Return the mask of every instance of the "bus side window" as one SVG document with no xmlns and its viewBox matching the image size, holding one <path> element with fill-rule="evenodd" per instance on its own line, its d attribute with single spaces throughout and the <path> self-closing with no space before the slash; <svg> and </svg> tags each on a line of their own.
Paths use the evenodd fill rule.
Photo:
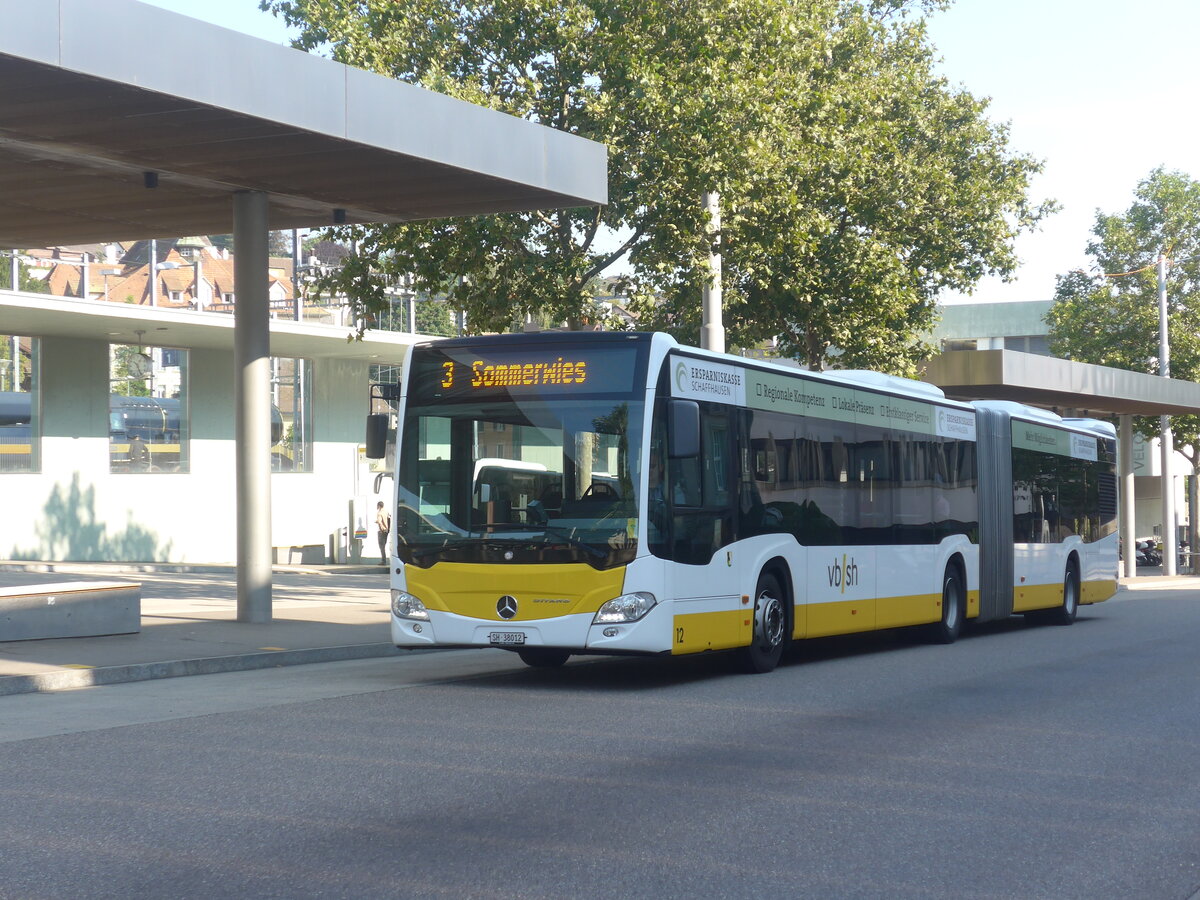
<svg viewBox="0 0 1200 900">
<path fill-rule="evenodd" d="M 680 480 L 684 503 L 675 505 L 673 528 L 675 539 L 673 558 L 681 562 L 693 564 L 707 564 L 718 550 L 733 541 L 734 499 L 730 469 L 734 462 L 732 442 L 733 432 L 728 411 L 715 405 L 701 404 L 701 452 L 699 458 L 670 461 Z M 669 468 L 668 478 L 673 476 Z"/>
</svg>

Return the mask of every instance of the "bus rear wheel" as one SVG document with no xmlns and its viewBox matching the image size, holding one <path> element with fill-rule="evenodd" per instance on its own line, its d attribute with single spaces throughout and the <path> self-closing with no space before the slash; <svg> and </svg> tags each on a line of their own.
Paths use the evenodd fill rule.
<svg viewBox="0 0 1200 900">
<path fill-rule="evenodd" d="M 518 655 L 526 665 L 538 668 L 553 668 L 563 666 L 571 655 L 568 650 L 553 648 L 527 648 L 517 651 Z"/>
<path fill-rule="evenodd" d="M 1068 565 L 1064 576 L 1063 593 L 1063 600 L 1060 606 L 1048 612 L 1046 619 L 1049 623 L 1064 626 L 1071 625 L 1075 620 L 1078 612 L 1080 591 L 1080 582 L 1078 570 L 1073 560 Z"/>
<path fill-rule="evenodd" d="M 782 656 L 785 645 L 788 620 L 783 592 L 776 577 L 769 573 L 763 573 L 758 580 L 755 595 L 752 643 L 741 651 L 742 667 L 749 673 L 766 673 L 776 668 Z"/>
<path fill-rule="evenodd" d="M 948 565 L 944 574 L 941 606 L 942 612 L 940 621 L 928 627 L 927 635 L 931 643 L 948 644 L 955 642 L 960 633 L 965 615 L 965 587 L 957 567 L 953 565 Z"/>
</svg>

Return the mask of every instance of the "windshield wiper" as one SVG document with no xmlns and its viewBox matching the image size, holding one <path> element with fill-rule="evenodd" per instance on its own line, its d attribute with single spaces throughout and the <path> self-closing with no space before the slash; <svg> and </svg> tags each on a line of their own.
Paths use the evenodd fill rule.
<svg viewBox="0 0 1200 900">
<path fill-rule="evenodd" d="M 495 532 L 513 532 L 517 531 L 536 532 L 542 531 L 545 526 L 531 524 L 517 523 L 493 523 L 480 526 L 480 530 L 481 534 L 488 531 Z"/>
<path fill-rule="evenodd" d="M 541 527 L 544 531 L 544 537 L 548 539 L 552 533 L 557 537 L 562 539 L 570 545 L 584 550 L 592 555 L 596 558 L 605 559 L 608 554 L 581 540 L 573 536 L 570 530 L 550 525 L 546 525 Z"/>
<path fill-rule="evenodd" d="M 559 539 L 572 546 L 583 550 L 599 560 L 607 558 L 607 553 L 574 536 L 569 529 L 548 525 L 539 526 L 514 523 L 498 523 L 484 527 L 490 529 L 497 529 L 503 531 L 518 531 L 530 532 L 530 538 L 538 532 L 542 532 L 543 542 L 548 543 L 553 539 Z M 442 552 L 468 546 L 486 546 L 490 541 L 483 533 L 467 537 L 459 537 L 435 546 L 417 547 L 410 547 L 409 551 L 415 559 L 424 559 Z"/>
<path fill-rule="evenodd" d="M 476 543 L 477 539 L 471 538 L 457 538 L 453 540 L 448 540 L 439 545 L 423 547 L 410 547 L 409 551 L 415 559 L 422 559 L 444 551 L 458 548 Z"/>
</svg>

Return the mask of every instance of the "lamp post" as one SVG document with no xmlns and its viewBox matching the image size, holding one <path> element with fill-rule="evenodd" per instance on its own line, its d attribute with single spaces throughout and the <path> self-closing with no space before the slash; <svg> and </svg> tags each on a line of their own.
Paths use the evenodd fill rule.
<svg viewBox="0 0 1200 900">
<path fill-rule="evenodd" d="M 703 348 L 721 352 L 725 352 L 725 331 L 723 325 L 722 298 L 722 261 L 720 249 L 721 220 L 720 216 L 719 193 L 716 191 L 704 192 L 703 203 L 710 222 L 705 232 L 709 239 L 709 279 L 703 287 L 703 319 L 701 333 L 701 344 Z"/>
<path fill-rule="evenodd" d="M 157 242 L 153 238 L 150 243 L 149 271 L 150 283 L 149 288 L 150 306 L 157 307 L 157 271 L 158 267 L 157 258 Z"/>
<path fill-rule="evenodd" d="M 102 269 L 101 274 L 104 280 L 104 299 L 107 303 L 110 299 L 109 292 L 109 279 L 111 276 L 120 275 L 122 270 L 111 268 L 109 269 Z"/>
<path fill-rule="evenodd" d="M 1162 527 L 1163 547 L 1162 571 L 1164 576 L 1172 576 L 1176 574 L 1177 545 L 1175 524 L 1173 479 L 1170 473 L 1170 466 L 1173 454 L 1173 437 L 1169 416 L 1163 413 L 1160 417 L 1160 446 L 1163 489 L 1162 506 L 1163 523 Z M 1160 376 L 1170 378 L 1170 363 L 1168 333 L 1168 309 L 1166 288 L 1167 260 L 1165 254 L 1160 254 L 1156 267 L 1158 300 Z"/>
</svg>

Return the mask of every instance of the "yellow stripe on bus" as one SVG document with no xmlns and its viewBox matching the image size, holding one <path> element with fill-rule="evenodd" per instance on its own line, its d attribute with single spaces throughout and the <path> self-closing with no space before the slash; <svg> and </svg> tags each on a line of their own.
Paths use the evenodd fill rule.
<svg viewBox="0 0 1200 900">
<path fill-rule="evenodd" d="M 1033 610 L 1055 608 L 1063 603 L 1063 584 L 1038 585 L 1024 584 L 1014 587 L 1013 594 L 1013 612 L 1021 612 Z"/>
<path fill-rule="evenodd" d="M 1081 587 L 1081 604 L 1089 604 L 1101 602 L 1113 596 L 1117 589 L 1117 580 L 1102 579 L 1102 580 L 1084 582 Z"/>
<path fill-rule="evenodd" d="M 939 622 L 942 614 L 940 593 L 873 599 L 806 604 L 795 607 L 793 638 L 798 639 L 837 635 Z M 672 653 L 677 655 L 749 645 L 752 633 L 752 609 L 732 610 L 674 616 Z M 979 615 L 979 591 L 969 591 L 967 598 L 967 615 L 974 618 Z"/>
<path fill-rule="evenodd" d="M 1063 584 L 1056 583 L 1045 585 L 1019 585 L 1014 588 L 1013 612 L 1021 612 L 1040 609 L 1051 609 L 1060 606 L 1063 601 Z M 1118 586 L 1115 580 L 1102 579 L 1082 583 L 1080 591 L 1080 604 L 1090 604 L 1104 601 L 1114 595 Z"/>
<path fill-rule="evenodd" d="M 671 653 L 677 655 L 748 646 L 751 641 L 753 621 L 753 608 L 747 607 L 742 609 L 675 615 L 673 619 L 672 642 Z"/>
</svg>

